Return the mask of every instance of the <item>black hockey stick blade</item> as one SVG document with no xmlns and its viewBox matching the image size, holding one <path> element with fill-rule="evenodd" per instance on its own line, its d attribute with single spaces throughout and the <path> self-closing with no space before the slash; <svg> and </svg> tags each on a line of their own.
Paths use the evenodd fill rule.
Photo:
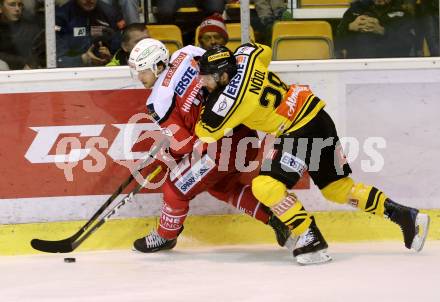
<svg viewBox="0 0 440 302">
<path fill-rule="evenodd" d="M 162 141 L 150 151 L 146 158 L 138 168 L 135 173 L 130 174 L 129 178 L 122 183 L 118 188 L 107 200 L 80 230 L 70 237 L 62 240 L 52 240 L 32 239 L 30 243 L 33 248 L 40 251 L 50 253 L 68 253 L 73 251 L 78 246 L 106 220 L 100 220 L 94 227 L 90 228 L 91 225 L 96 222 L 96 219 L 101 215 L 132 181 L 135 177 L 136 174 L 140 174 L 140 172 L 146 165 L 149 160 L 153 159 L 157 152 L 164 146 L 166 142 Z M 140 184 L 132 193 L 136 194 L 142 187 Z M 149 176 L 156 175 L 161 171 L 157 169 Z M 87 236 L 82 236 L 84 234 Z"/>
<path fill-rule="evenodd" d="M 75 249 L 74 248 L 72 244 L 73 242 L 71 238 L 67 238 L 63 240 L 54 241 L 37 239 L 32 239 L 30 243 L 33 248 L 40 251 L 50 253 L 67 253 L 71 252 Z"/>
</svg>

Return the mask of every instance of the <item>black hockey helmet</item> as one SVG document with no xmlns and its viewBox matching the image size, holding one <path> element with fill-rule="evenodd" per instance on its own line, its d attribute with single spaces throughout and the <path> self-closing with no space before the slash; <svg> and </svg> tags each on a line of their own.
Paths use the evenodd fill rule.
<svg viewBox="0 0 440 302">
<path fill-rule="evenodd" d="M 219 74 L 226 71 L 231 79 L 236 73 L 237 71 L 237 66 L 236 59 L 232 52 L 224 46 L 218 45 L 210 49 L 205 52 L 199 61 L 200 75 Z"/>
</svg>

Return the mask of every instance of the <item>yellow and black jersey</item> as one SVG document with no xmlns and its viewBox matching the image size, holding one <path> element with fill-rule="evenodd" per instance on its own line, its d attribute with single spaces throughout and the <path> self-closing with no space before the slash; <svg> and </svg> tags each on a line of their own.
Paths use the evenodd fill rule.
<svg viewBox="0 0 440 302">
<path fill-rule="evenodd" d="M 287 85 L 274 73 L 267 69 L 273 52 L 269 47 L 257 44 L 244 44 L 236 50 L 235 55 L 237 62 L 237 73 L 221 93 L 213 94 L 205 104 L 201 117 L 195 128 L 196 134 L 201 140 L 208 142 L 222 138 L 228 132 L 242 123 L 249 128 L 273 134 L 276 136 L 299 129 L 309 122 L 326 104 L 315 96 L 307 86 L 301 85 Z"/>
</svg>

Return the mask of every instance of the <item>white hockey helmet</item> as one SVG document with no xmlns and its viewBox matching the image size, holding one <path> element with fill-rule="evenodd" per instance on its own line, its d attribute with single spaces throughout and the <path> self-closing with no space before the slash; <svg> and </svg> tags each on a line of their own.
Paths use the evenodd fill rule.
<svg viewBox="0 0 440 302">
<path fill-rule="evenodd" d="M 145 71 L 143 70 L 151 69 L 155 76 L 158 77 L 157 70 L 157 63 L 162 62 L 166 65 L 168 65 L 169 59 L 169 51 L 161 41 L 154 39 L 150 38 L 146 38 L 138 42 L 134 47 L 130 54 L 128 62 L 130 69 L 132 69 L 136 72 Z"/>
</svg>

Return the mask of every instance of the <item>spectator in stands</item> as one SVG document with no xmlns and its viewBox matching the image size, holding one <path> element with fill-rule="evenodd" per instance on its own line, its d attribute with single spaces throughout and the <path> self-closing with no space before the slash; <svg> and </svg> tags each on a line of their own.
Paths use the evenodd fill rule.
<svg viewBox="0 0 440 302">
<path fill-rule="evenodd" d="M 36 24 L 22 18 L 23 8 L 23 4 L 21 0 L 0 0 L 0 60 L 4 61 L 11 69 L 26 69 L 43 67 L 45 63 L 38 58 L 44 57 L 45 48 L 44 45 L 44 35 L 42 29 Z"/>
<path fill-rule="evenodd" d="M 272 35 L 272 31 L 273 25 L 275 21 L 284 20 L 292 20 L 292 15 L 287 9 L 287 4 L 285 0 L 253 0 L 255 7 L 255 12 L 251 10 L 250 14 L 251 24 L 256 32 L 257 41 L 261 43 L 266 45 L 271 46 Z"/>
<path fill-rule="evenodd" d="M 30 20 L 35 23 L 38 23 L 41 28 L 45 28 L 45 11 L 44 13 L 45 0 L 22 0 L 24 7 L 23 14 L 23 18 Z"/>
<path fill-rule="evenodd" d="M 111 60 L 112 56 L 120 46 L 121 36 L 121 31 L 125 26 L 125 22 L 120 13 L 104 2 L 96 0 L 71 0 L 56 9 L 57 51 L 57 67 L 100 66 L 105 65 Z"/>
<path fill-rule="evenodd" d="M 414 21 L 413 17 L 401 4 L 398 0 L 359 0 L 351 3 L 349 9 L 345 12 L 337 30 L 337 41 L 341 49 L 343 58 L 374 58 L 397 57 L 406 57 L 411 56 L 414 44 Z"/>
<path fill-rule="evenodd" d="M 439 45 L 439 0 L 418 0 L 415 6 L 416 28 L 416 56 L 424 56 L 423 47 L 423 43 L 424 39 L 426 40 L 429 50 L 431 56 L 440 56 Z"/>
<path fill-rule="evenodd" d="M 159 23 L 166 24 L 174 24 L 174 20 L 175 14 L 180 7 L 184 6 L 195 6 L 199 8 L 203 12 L 204 16 L 209 16 L 215 13 L 222 14 L 225 8 L 225 0 L 157 0 L 156 3 L 157 10 L 156 17 Z"/>
<path fill-rule="evenodd" d="M 221 15 L 216 13 L 204 19 L 200 25 L 197 39 L 201 48 L 207 50 L 217 45 L 225 46 L 228 41 L 228 35 L 225 23 Z"/>
<path fill-rule="evenodd" d="M 127 25 L 134 23 L 138 23 L 140 22 L 139 13 L 139 0 L 101 0 L 108 4 L 113 6 L 114 8 L 119 9 L 121 10 L 123 17 Z"/>
<path fill-rule="evenodd" d="M 283 19 L 288 17 L 287 4 L 285 0 L 253 0 L 259 18 L 262 24 L 272 26 L 275 21 Z"/>
<path fill-rule="evenodd" d="M 122 39 L 121 46 L 115 54 L 112 59 L 106 66 L 113 66 L 128 65 L 127 62 L 131 51 L 136 44 L 140 41 L 146 38 L 150 37 L 148 30 L 143 23 L 133 23 L 128 25 L 124 31 L 122 35 Z"/>
<path fill-rule="evenodd" d="M 22 0 L 23 6 L 23 17 L 27 19 L 30 19 L 35 17 L 35 14 L 37 6 L 39 1 L 37 0 Z"/>
</svg>

